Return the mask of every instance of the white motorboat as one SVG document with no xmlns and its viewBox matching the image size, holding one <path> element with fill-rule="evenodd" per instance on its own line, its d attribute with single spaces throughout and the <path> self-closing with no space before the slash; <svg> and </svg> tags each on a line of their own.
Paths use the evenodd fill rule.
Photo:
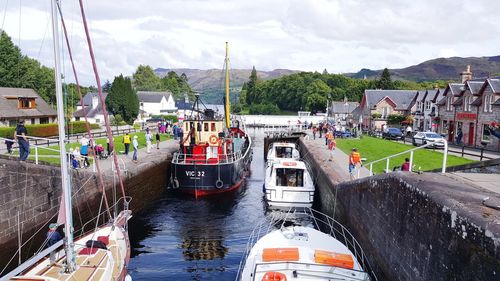
<svg viewBox="0 0 500 281">
<path fill-rule="evenodd" d="M 264 189 L 268 205 L 272 208 L 284 208 L 288 209 L 291 207 L 297 208 L 304 207 L 311 207 L 313 202 L 315 189 L 313 181 L 308 170 L 305 162 L 297 160 L 288 160 L 280 162 L 274 162 L 269 165 L 266 170 L 266 176 Z"/>
<path fill-rule="evenodd" d="M 271 144 L 267 154 L 267 166 L 275 162 L 287 160 L 296 160 L 300 159 L 300 153 L 297 148 L 296 144 L 292 143 L 282 142 L 276 142 Z"/>
<path fill-rule="evenodd" d="M 328 216 L 311 209 L 306 209 L 306 214 L 311 215 L 315 224 L 311 227 L 303 226 L 286 226 L 282 223 L 280 228 L 266 233 L 265 229 L 272 229 L 271 224 L 257 226 L 250 237 L 245 257 L 241 262 L 236 281 L 253 281 L 276 280 L 284 281 L 299 280 L 305 281 L 324 280 L 343 280 L 348 281 L 371 280 L 368 272 L 372 273 L 374 280 L 376 279 L 360 246 L 346 228 Z M 329 234 L 319 231 L 320 228 L 326 230 Z"/>
</svg>

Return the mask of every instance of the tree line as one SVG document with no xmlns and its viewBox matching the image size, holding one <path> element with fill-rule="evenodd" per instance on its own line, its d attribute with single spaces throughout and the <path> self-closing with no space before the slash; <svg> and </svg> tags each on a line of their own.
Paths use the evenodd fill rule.
<svg viewBox="0 0 500 281">
<path fill-rule="evenodd" d="M 366 89 L 380 89 L 423 90 L 438 87 L 444 89 L 449 81 L 417 82 L 397 80 L 393 81 L 387 68 L 382 73 L 379 79 L 372 80 L 351 78 L 341 74 L 329 74 L 325 69 L 323 73 L 315 72 L 302 72 L 285 76 L 271 80 L 262 80 L 257 77 L 257 73 L 254 66 L 248 81 L 243 85 L 238 105 L 233 108 L 235 112 L 240 111 L 245 108 L 249 108 L 251 114 L 253 109 L 265 108 L 267 109 L 271 106 L 276 106 L 274 112 L 279 112 L 280 110 L 321 112 L 324 111 L 329 101 L 342 101 L 345 97 L 350 101 L 360 101 L 363 94 Z M 255 113 L 266 114 L 263 112 L 252 112 Z"/>
</svg>

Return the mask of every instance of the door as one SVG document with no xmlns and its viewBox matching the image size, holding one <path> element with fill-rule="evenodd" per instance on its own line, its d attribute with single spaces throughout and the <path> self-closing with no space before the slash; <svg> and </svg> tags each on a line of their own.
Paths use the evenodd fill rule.
<svg viewBox="0 0 500 281">
<path fill-rule="evenodd" d="M 449 123 L 448 132 L 448 141 L 453 143 L 454 141 L 454 124 L 451 120 Z"/>
<path fill-rule="evenodd" d="M 468 141 L 468 145 L 471 146 L 475 145 L 474 144 L 474 123 L 469 123 Z"/>
</svg>

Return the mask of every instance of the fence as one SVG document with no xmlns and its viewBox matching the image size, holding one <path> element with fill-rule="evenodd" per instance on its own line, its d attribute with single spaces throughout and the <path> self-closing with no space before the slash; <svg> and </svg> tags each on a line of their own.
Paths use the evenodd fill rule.
<svg viewBox="0 0 500 281">
<path fill-rule="evenodd" d="M 446 172 L 446 166 L 448 151 L 448 143 L 445 139 L 441 141 L 437 142 L 430 142 L 424 145 L 414 148 L 386 157 L 371 162 L 364 164 L 369 167 L 370 176 L 371 175 L 373 175 L 373 164 L 384 161 L 385 159 L 386 163 L 386 170 L 385 168 L 386 173 L 390 173 L 390 159 L 395 157 L 409 153 L 410 153 L 409 163 L 410 169 L 410 171 L 413 164 L 413 159 L 414 151 L 425 148 L 430 146 L 434 147 L 436 143 L 441 143 L 444 145 L 443 150 L 443 161 L 441 169 L 441 172 L 444 173 Z M 360 169 L 358 169 L 358 173 L 357 177 L 359 178 L 360 174 Z"/>
</svg>

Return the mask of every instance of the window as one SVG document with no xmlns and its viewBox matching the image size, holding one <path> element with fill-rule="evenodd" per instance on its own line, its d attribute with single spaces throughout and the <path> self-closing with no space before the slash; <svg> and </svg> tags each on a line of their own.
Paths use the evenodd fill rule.
<svg viewBox="0 0 500 281">
<path fill-rule="evenodd" d="M 276 171 L 276 185 L 279 186 L 297 186 L 299 187 L 303 186 L 303 182 L 304 170 L 299 169 L 295 169 L 277 168 Z"/>
<path fill-rule="evenodd" d="M 383 111 L 382 116 L 383 119 L 387 118 L 387 117 L 390 113 L 390 109 L 387 107 L 383 107 Z"/>
<path fill-rule="evenodd" d="M 208 132 L 209 130 L 209 124 L 208 123 L 204 123 L 204 132 Z"/>
<path fill-rule="evenodd" d="M 452 103 L 453 101 L 451 96 L 450 95 L 447 99 L 446 106 L 447 104 L 446 110 L 448 111 L 452 111 L 453 108 Z"/>
<path fill-rule="evenodd" d="M 40 118 L 40 124 L 45 124 L 49 123 L 49 118 L 47 117 L 42 117 L 44 118 Z M 78 120 L 76 121 L 79 121 L 79 117 Z"/>
<path fill-rule="evenodd" d="M 488 124 L 483 124 L 482 133 L 481 141 L 484 142 L 490 142 L 491 132 L 490 132 Z"/>
<path fill-rule="evenodd" d="M 35 100 L 34 98 L 19 98 L 18 101 L 18 108 L 21 109 L 29 109 L 34 108 L 36 107 Z"/>
<path fill-rule="evenodd" d="M 431 108 L 431 102 L 430 101 L 426 101 L 425 104 L 425 108 L 426 110 L 430 110 Z"/>
<path fill-rule="evenodd" d="M 276 150 L 276 157 L 279 158 L 292 158 L 292 148 L 290 147 L 277 147 Z"/>
<path fill-rule="evenodd" d="M 216 131 L 216 124 L 212 122 L 211 125 L 211 131 L 214 132 Z"/>
<path fill-rule="evenodd" d="M 486 112 L 492 112 L 492 104 L 494 101 L 494 96 L 490 95 L 486 95 L 484 98 L 484 106 L 483 111 Z"/>
</svg>

